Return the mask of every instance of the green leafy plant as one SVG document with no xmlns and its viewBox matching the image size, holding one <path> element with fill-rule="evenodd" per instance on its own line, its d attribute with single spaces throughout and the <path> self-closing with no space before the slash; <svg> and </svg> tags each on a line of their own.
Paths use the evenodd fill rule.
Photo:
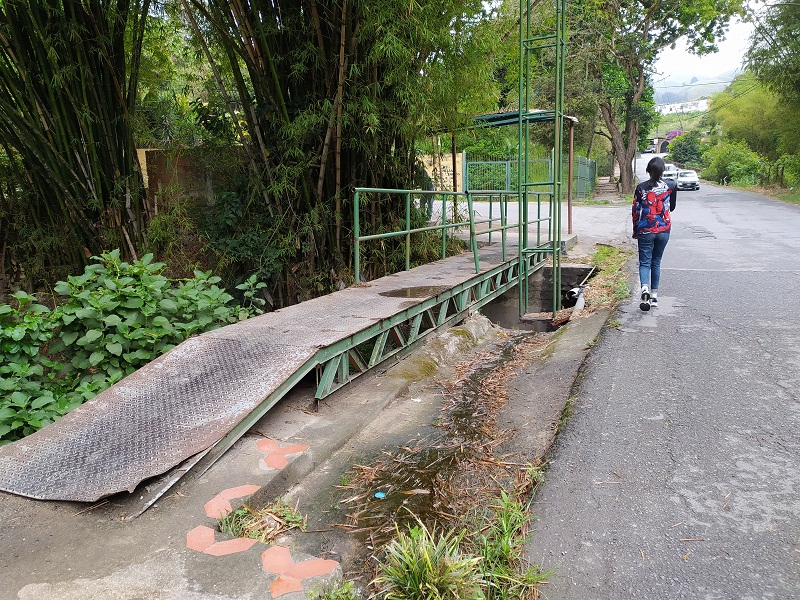
<svg viewBox="0 0 800 600">
<path fill-rule="evenodd" d="M 52 391 L 44 390 L 42 385 L 59 367 L 58 363 L 42 358 L 40 354 L 50 341 L 53 334 L 50 312 L 48 308 L 38 303 L 36 298 L 21 290 L 12 295 L 16 302 L 16 308 L 8 304 L 0 305 L 0 391 L 0 443 L 23 437 L 51 422 L 72 407 L 66 404 L 57 404 Z"/>
<path fill-rule="evenodd" d="M 88 265 L 82 275 L 72 276 L 56 285 L 54 290 L 66 300 L 54 312 L 55 324 L 59 329 L 59 338 L 53 342 L 51 350 L 63 355 L 70 368 L 81 373 L 80 381 L 103 381 L 111 385 L 162 354 L 193 334 L 236 321 L 239 315 L 229 303 L 233 298 L 217 285 L 220 279 L 207 272 L 195 271 L 194 278 L 177 282 L 177 287 L 162 274 L 164 263 L 154 263 L 150 254 L 130 263 L 121 260 L 118 249 L 95 257 L 96 263 Z"/>
<path fill-rule="evenodd" d="M 234 322 L 262 312 L 263 300 L 254 295 L 263 285 L 252 277 L 239 287 L 244 293 L 246 303 L 240 308 L 210 272 L 195 271 L 193 279 L 171 280 L 163 275 L 165 264 L 152 262 L 151 254 L 130 263 L 121 260 L 119 250 L 102 254 L 80 274 L 57 283 L 54 289 L 63 301 L 52 311 L 22 290 L 14 294 L 15 305 L 0 304 L 0 444 L 20 439 L 47 425 L 192 335 Z"/>
<path fill-rule="evenodd" d="M 754 185 L 758 183 L 762 166 L 762 157 L 752 151 L 744 141 L 734 142 L 724 141 L 709 149 L 702 157 L 708 163 L 708 167 L 702 171 L 704 176 L 719 183 L 741 185 Z"/>
<path fill-rule="evenodd" d="M 452 532 L 438 534 L 434 529 L 430 530 L 419 520 L 416 525 L 410 526 L 407 532 L 397 531 L 397 537 L 385 548 L 383 561 L 380 565 L 381 572 L 373 582 L 378 586 L 384 600 L 418 600 L 423 598 L 431 600 L 474 600 L 483 598 L 480 557 L 462 553 L 459 548 L 464 533 L 456 535 Z"/>
</svg>

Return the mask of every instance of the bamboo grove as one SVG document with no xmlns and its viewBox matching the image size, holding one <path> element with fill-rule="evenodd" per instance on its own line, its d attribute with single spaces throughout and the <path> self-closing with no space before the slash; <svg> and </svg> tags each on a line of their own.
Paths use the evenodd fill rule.
<svg viewBox="0 0 800 600">
<path fill-rule="evenodd" d="M 22 247 L 29 253 L 49 254 L 47 263 L 80 267 L 86 256 L 101 253 L 104 248 L 118 246 L 133 257 L 141 245 L 146 217 L 141 182 L 136 163 L 131 117 L 135 101 L 138 61 L 149 0 L 119 1 L 5 0 L 0 11 L 0 143 L 4 152 L 0 166 L 3 176 L 0 188 L 4 234 L 2 249 L 3 269 L 8 269 L 9 226 L 18 226 Z M 25 239 L 38 241 L 38 247 L 26 246 Z M 17 266 L 25 259 L 17 255 Z M 32 231 L 48 232 L 39 236 Z"/>
<path fill-rule="evenodd" d="M 360 186 L 407 188 L 421 185 L 415 143 L 440 127 L 452 127 L 478 111 L 496 107 L 496 94 L 490 89 L 493 36 L 478 26 L 486 16 L 480 0 L 445 0 L 434 4 L 401 0 L 233 0 L 181 0 L 151 3 L 147 0 L 0 0 L 0 65 L 3 89 L 0 94 L 0 214 L 3 272 L 7 280 L 21 275 L 15 269 L 32 268 L 34 253 L 44 274 L 53 269 L 55 278 L 80 269 L 87 257 L 115 247 L 132 259 L 148 250 L 148 232 L 156 211 L 144 194 L 135 136 L 140 61 L 148 27 L 168 13 L 179 17 L 187 44 L 192 44 L 215 86 L 216 113 L 224 115 L 231 131 L 227 148 L 208 148 L 205 161 L 213 170 L 216 154 L 237 157 L 205 215 L 191 214 L 205 245 L 224 265 L 268 279 L 277 306 L 340 286 L 350 268 L 353 187 Z M 405 215 L 390 199 L 375 198 L 364 210 L 372 232 L 388 228 Z M 208 100 L 196 104 L 208 112 Z"/>
</svg>

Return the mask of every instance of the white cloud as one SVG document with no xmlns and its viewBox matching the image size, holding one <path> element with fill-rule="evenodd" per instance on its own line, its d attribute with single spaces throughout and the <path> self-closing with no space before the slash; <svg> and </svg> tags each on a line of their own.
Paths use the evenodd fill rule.
<svg viewBox="0 0 800 600">
<path fill-rule="evenodd" d="M 708 79 L 731 70 L 741 68 L 743 57 L 749 45 L 749 38 L 753 28 L 753 24 L 741 22 L 737 20 L 729 26 L 726 39 L 718 42 L 719 52 L 700 57 L 688 52 L 683 39 L 678 42 L 675 49 L 666 49 L 661 52 L 655 66 L 656 70 L 661 76 L 656 75 L 656 80 L 662 79 L 677 79 L 687 81 L 692 77 Z"/>
</svg>

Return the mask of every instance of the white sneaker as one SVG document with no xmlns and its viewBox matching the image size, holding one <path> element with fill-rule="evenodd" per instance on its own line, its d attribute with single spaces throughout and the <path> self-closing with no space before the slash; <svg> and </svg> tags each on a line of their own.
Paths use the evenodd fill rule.
<svg viewBox="0 0 800 600">
<path fill-rule="evenodd" d="M 641 297 L 640 308 L 643 311 L 649 311 L 651 306 L 651 297 L 648 285 L 642 285 Z"/>
</svg>

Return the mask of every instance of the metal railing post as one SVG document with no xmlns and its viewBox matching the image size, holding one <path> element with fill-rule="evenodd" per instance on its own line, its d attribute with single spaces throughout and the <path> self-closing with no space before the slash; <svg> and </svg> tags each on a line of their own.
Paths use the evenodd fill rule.
<svg viewBox="0 0 800 600">
<path fill-rule="evenodd" d="M 501 236 L 502 258 L 504 262 L 507 260 L 507 210 L 508 194 L 499 194 L 499 203 L 501 223 Z"/>
<path fill-rule="evenodd" d="M 360 217 L 359 192 L 356 190 L 354 197 L 354 260 L 355 276 L 354 274 L 355 284 L 360 283 Z"/>
<path fill-rule="evenodd" d="M 491 244 L 492 240 L 493 218 L 493 196 L 489 194 L 488 200 L 489 198 L 489 210 L 488 214 L 489 222 L 489 226 L 488 243 Z"/>
<path fill-rule="evenodd" d="M 471 192 L 466 192 L 467 204 L 468 205 L 470 236 L 470 244 L 473 252 L 473 256 L 476 273 L 480 273 L 480 267 L 479 262 L 477 240 L 475 228 L 475 222 L 473 208 L 473 201 Z"/>
<path fill-rule="evenodd" d="M 446 207 L 447 198 L 447 194 L 442 194 L 442 225 L 441 229 L 442 237 L 442 256 L 443 260 L 446 256 L 447 242 L 447 220 L 446 213 L 447 205 Z"/>
<path fill-rule="evenodd" d="M 405 260 L 405 269 L 410 270 L 411 241 L 411 193 L 406 193 L 406 237 Z"/>
</svg>

